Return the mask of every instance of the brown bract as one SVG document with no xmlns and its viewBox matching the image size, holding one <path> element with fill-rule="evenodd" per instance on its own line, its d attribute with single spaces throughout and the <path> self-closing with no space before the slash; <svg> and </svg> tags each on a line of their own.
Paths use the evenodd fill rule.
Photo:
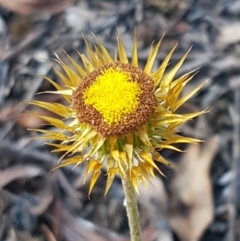
<svg viewBox="0 0 240 241">
<path fill-rule="evenodd" d="M 130 65 L 118 62 L 107 64 L 101 66 L 93 71 L 83 79 L 74 92 L 72 101 L 73 105 L 73 109 L 76 111 L 78 119 L 81 123 L 85 122 L 91 125 L 97 132 L 101 133 L 104 137 L 115 136 L 122 136 L 137 130 L 137 128 L 145 124 L 150 118 L 152 116 L 157 105 L 157 101 L 154 92 L 154 83 L 151 77 L 150 77 L 140 69 Z M 83 95 L 84 91 L 93 84 L 97 77 L 101 75 L 105 70 L 110 69 L 108 68 L 121 70 L 130 74 L 133 81 L 137 82 L 141 90 L 141 93 L 139 97 L 139 105 L 135 111 L 124 118 L 119 122 L 111 124 L 107 123 L 99 112 L 90 105 L 86 105 L 84 102 Z"/>
</svg>

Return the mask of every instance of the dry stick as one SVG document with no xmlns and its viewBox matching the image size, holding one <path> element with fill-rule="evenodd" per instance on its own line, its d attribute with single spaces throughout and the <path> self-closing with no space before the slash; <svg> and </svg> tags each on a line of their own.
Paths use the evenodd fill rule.
<svg viewBox="0 0 240 241">
<path fill-rule="evenodd" d="M 141 230 L 139 214 L 138 210 L 137 201 L 135 195 L 135 191 L 131 182 L 131 181 L 127 175 L 123 178 L 122 179 L 122 183 L 125 195 L 126 201 L 126 207 L 129 225 L 131 237 L 131 241 L 141 241 Z"/>
<path fill-rule="evenodd" d="M 135 7 L 135 19 L 137 23 L 140 23 L 143 19 L 143 0 L 136 0 L 135 3 L 136 4 Z"/>
<path fill-rule="evenodd" d="M 17 56 L 18 54 L 26 48 L 30 46 L 35 42 L 41 38 L 47 31 L 48 30 L 48 26 L 44 26 L 46 25 L 39 27 L 30 32 L 29 34 L 16 44 L 12 46 L 6 51 L 1 54 L 0 59 L 1 62 L 10 60 Z"/>
<path fill-rule="evenodd" d="M 239 148 L 240 144 L 239 131 L 240 133 L 240 110 L 239 106 L 240 98 L 240 90 L 236 90 L 234 94 L 234 107 L 231 114 L 233 122 L 234 127 L 233 138 L 233 146 L 232 150 L 233 158 L 232 167 L 233 177 L 232 182 L 230 188 L 231 188 L 231 192 L 229 196 L 228 202 L 229 222 L 229 228 L 226 241 L 235 241 L 236 239 L 236 230 L 237 210 L 237 193 L 238 171 L 238 163 L 240 156 Z"/>
</svg>

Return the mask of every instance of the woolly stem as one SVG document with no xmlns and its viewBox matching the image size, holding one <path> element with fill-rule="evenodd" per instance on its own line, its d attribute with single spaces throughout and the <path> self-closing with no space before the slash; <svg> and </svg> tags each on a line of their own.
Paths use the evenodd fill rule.
<svg viewBox="0 0 240 241">
<path fill-rule="evenodd" d="M 122 179 L 122 181 L 123 189 L 125 194 L 126 202 L 126 207 L 129 225 L 131 237 L 131 241 L 141 241 L 141 231 L 139 214 L 138 209 L 137 202 L 135 194 L 135 191 L 131 182 L 131 181 L 127 175 Z"/>
</svg>

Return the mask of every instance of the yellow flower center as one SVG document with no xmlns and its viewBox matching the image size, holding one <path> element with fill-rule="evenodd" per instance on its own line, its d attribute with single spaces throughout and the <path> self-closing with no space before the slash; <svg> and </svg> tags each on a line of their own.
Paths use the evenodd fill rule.
<svg viewBox="0 0 240 241">
<path fill-rule="evenodd" d="M 121 70 L 109 68 L 96 78 L 93 84 L 86 89 L 83 94 L 84 104 L 92 106 L 102 115 L 105 121 L 109 124 L 116 123 L 122 120 L 126 116 L 133 112 L 137 109 L 139 102 L 139 97 L 141 93 L 141 90 L 137 82 L 133 81 L 130 74 Z"/>
<path fill-rule="evenodd" d="M 152 78 L 147 75 L 144 71 L 131 65 L 118 62 L 112 62 L 114 63 L 105 64 L 95 69 L 85 77 L 81 81 L 73 93 L 72 100 L 72 105 L 75 112 L 80 123 L 88 123 L 99 133 L 104 137 L 117 136 L 124 136 L 137 130 L 141 126 L 147 123 L 153 115 L 157 105 L 157 101 L 154 92 L 154 82 Z"/>
</svg>

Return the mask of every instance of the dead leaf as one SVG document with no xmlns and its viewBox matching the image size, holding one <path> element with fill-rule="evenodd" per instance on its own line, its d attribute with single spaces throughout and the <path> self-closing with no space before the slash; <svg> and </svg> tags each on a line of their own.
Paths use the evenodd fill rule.
<svg viewBox="0 0 240 241">
<path fill-rule="evenodd" d="M 186 153 L 181 160 L 176 171 L 175 177 L 171 185 L 172 202 L 171 207 L 172 214 L 170 220 L 170 225 L 177 235 L 182 241 L 191 241 L 199 240 L 205 230 L 212 221 L 213 217 L 213 203 L 211 181 L 209 173 L 210 166 L 219 147 L 219 138 L 215 136 L 206 142 L 202 149 L 200 145 L 191 145 Z"/>
<path fill-rule="evenodd" d="M 72 4 L 76 0 L 12 0 L 10 1 L 0 0 L 0 5 L 1 5 L 11 11 L 26 15 L 31 14 L 35 12 L 40 11 L 51 15 L 62 11 Z"/>
<path fill-rule="evenodd" d="M 229 45 L 234 44 L 240 41 L 240 34 L 239 29 L 240 25 L 239 22 L 226 26 L 222 26 L 220 29 L 220 33 L 217 41 L 217 45 L 221 48 L 224 48 L 228 46 Z"/>
<path fill-rule="evenodd" d="M 152 184 L 146 183 L 147 188 L 140 185 L 138 187 L 140 191 L 141 195 L 137 196 L 138 202 L 141 206 L 141 211 L 140 218 L 142 217 L 146 221 L 150 220 L 150 226 L 145 229 L 143 229 L 143 233 L 147 233 L 147 230 L 151 230 L 147 237 L 142 239 L 145 241 L 149 240 L 162 241 L 172 241 L 173 239 L 170 229 L 169 224 L 168 211 L 168 198 L 162 179 L 158 178 L 151 180 Z"/>
</svg>

